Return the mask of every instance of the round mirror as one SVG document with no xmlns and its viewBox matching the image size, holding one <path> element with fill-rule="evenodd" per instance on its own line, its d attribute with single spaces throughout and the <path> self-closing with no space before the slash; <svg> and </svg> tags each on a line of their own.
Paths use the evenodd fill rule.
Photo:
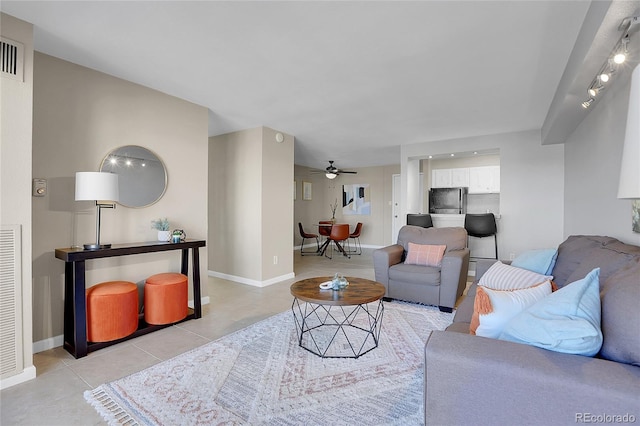
<svg viewBox="0 0 640 426">
<path fill-rule="evenodd" d="M 119 184 L 119 199 L 118 203 L 126 207 L 140 208 L 154 204 L 162 197 L 166 189 L 167 181 L 167 175 L 165 166 L 158 156 L 150 150 L 139 146 L 131 145 L 116 148 L 107 155 L 100 166 L 100 172 L 109 172 L 118 174 Z"/>
</svg>

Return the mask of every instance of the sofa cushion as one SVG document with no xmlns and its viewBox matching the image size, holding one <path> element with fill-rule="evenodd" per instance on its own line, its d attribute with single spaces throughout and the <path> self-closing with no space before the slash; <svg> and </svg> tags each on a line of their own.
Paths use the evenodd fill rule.
<svg viewBox="0 0 640 426">
<path fill-rule="evenodd" d="M 562 287 L 568 283 L 573 282 L 568 279 L 578 268 L 582 262 L 594 248 L 602 247 L 608 243 L 618 241 L 612 237 L 594 236 L 569 236 L 558 248 L 558 257 L 552 273 L 554 280 L 558 287 Z M 589 270 L 580 273 L 575 279 L 583 278 L 592 268 L 587 269 Z M 596 264 L 594 267 L 600 266 Z"/>
<path fill-rule="evenodd" d="M 389 269 L 389 281 L 404 282 L 414 284 L 433 285 L 435 286 L 440 285 L 440 268 L 427 266 L 415 265 L 401 263 L 391 266 Z"/>
<path fill-rule="evenodd" d="M 617 362 L 640 366 L 640 260 L 637 259 L 627 267 L 609 277 L 605 283 L 601 285 L 602 321 L 601 326 L 604 340 L 600 353 L 600 357 Z"/>
<path fill-rule="evenodd" d="M 595 268 L 585 277 L 564 287 L 542 299 L 515 316 L 504 328 L 498 339 L 527 344 L 554 351 L 587 356 L 595 356 L 601 348 L 603 338 L 600 326 L 599 268 Z"/>
<path fill-rule="evenodd" d="M 424 228 L 416 226 L 412 226 L 408 225 L 401 228 L 398 234 L 398 244 L 402 246 L 407 253 L 408 249 L 408 243 L 411 242 L 415 244 L 442 245 L 446 245 L 446 252 L 465 249 L 467 245 L 467 231 L 462 227 Z"/>
<path fill-rule="evenodd" d="M 527 308 L 551 293 L 551 282 L 547 280 L 537 286 L 516 290 L 509 290 L 505 291 L 486 288 L 482 289 L 487 295 L 490 300 L 492 308 L 491 313 L 479 315 L 479 324 L 475 332 L 476 335 L 486 337 L 497 338 L 502 333 L 503 329 L 514 317 Z M 478 294 L 475 295 L 477 300 Z"/>
<path fill-rule="evenodd" d="M 443 256 L 446 249 L 446 245 L 423 245 L 410 242 L 408 244 L 408 251 L 404 264 L 411 264 L 427 266 L 440 267 L 441 265 Z"/>
<path fill-rule="evenodd" d="M 518 256 L 512 261 L 511 266 L 517 267 L 541 274 L 550 275 L 557 259 L 557 249 L 538 249 L 536 250 L 530 250 L 523 253 Z"/>
<path fill-rule="evenodd" d="M 611 275 L 624 268 L 635 259 L 640 258 L 640 247 L 628 245 L 616 240 L 603 246 L 593 248 L 586 252 L 580 264 L 572 274 L 568 278 L 568 282 L 573 282 L 583 277 L 593 269 L 597 267 L 600 268 L 600 282 L 601 287 Z"/>
</svg>

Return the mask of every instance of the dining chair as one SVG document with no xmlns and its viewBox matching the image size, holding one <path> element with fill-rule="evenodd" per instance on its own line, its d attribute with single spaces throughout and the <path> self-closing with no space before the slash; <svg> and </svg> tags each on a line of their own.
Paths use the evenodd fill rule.
<svg viewBox="0 0 640 426">
<path fill-rule="evenodd" d="M 333 221 L 327 220 L 323 220 L 319 221 L 319 228 L 318 233 L 323 237 L 328 238 L 330 234 L 333 223 Z"/>
<path fill-rule="evenodd" d="M 305 232 L 303 228 L 303 226 L 301 222 L 299 222 L 299 228 L 300 236 L 302 237 L 302 241 L 300 251 L 301 256 L 307 255 L 312 253 L 316 255 L 320 252 L 320 248 L 319 239 L 317 234 L 309 233 Z M 313 239 L 311 238 L 315 238 L 317 246 L 317 250 L 313 252 L 309 251 L 304 251 L 304 245 L 305 239 Z"/>
<path fill-rule="evenodd" d="M 349 235 L 349 240 L 353 239 L 354 241 L 354 248 L 352 251 L 350 248 L 350 244 L 349 247 L 349 251 L 348 249 L 349 254 L 361 255 L 362 251 L 360 241 L 360 237 L 362 229 L 363 224 L 359 222 L 358 222 L 354 230 L 354 232 Z"/>
<path fill-rule="evenodd" d="M 350 258 L 349 254 L 345 250 L 341 243 L 344 243 L 344 241 L 348 240 L 350 233 L 348 224 L 334 224 L 331 228 L 330 234 L 328 238 L 331 243 L 331 256 L 324 255 L 331 259 L 333 255 L 333 246 L 335 246 L 345 257 Z"/>
<path fill-rule="evenodd" d="M 498 259 L 497 231 L 497 227 L 495 217 L 493 213 L 487 213 L 483 214 L 466 214 L 465 217 L 464 227 L 466 230 L 468 235 L 468 239 L 471 237 L 481 238 L 493 236 L 494 237 L 495 251 L 495 259 Z M 472 258 L 483 259 L 487 259 L 487 258 L 475 256 L 471 256 Z"/>
<path fill-rule="evenodd" d="M 432 218 L 430 214 L 407 214 L 407 225 L 420 226 L 424 228 L 429 228 L 433 226 Z"/>
<path fill-rule="evenodd" d="M 330 220 L 322 220 L 318 222 L 318 234 L 325 240 L 321 243 L 320 250 L 320 255 L 324 254 L 330 242 L 329 236 L 334 222 Z"/>
</svg>

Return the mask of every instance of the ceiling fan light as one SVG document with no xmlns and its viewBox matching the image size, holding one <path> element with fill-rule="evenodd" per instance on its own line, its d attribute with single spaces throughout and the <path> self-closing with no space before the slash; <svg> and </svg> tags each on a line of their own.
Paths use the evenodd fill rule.
<svg viewBox="0 0 640 426">
<path fill-rule="evenodd" d="M 334 179 L 338 176 L 337 175 L 336 173 L 328 172 L 324 175 L 329 179 Z"/>
</svg>

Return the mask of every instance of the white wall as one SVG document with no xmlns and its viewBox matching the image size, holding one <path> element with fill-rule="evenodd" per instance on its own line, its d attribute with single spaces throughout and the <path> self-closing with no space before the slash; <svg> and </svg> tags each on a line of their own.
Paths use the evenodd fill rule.
<svg viewBox="0 0 640 426">
<path fill-rule="evenodd" d="M 0 225 L 21 225 L 21 233 L 21 304 L 16 307 L 18 315 L 22 316 L 22 331 L 16 339 L 20 340 L 18 351 L 22 354 L 22 372 L 9 378 L 3 378 L 1 387 L 9 386 L 35 377 L 36 372 L 33 366 L 32 353 L 32 226 L 31 203 L 32 109 L 33 87 L 33 26 L 30 24 L 1 13 L 1 35 L 24 45 L 24 81 L 19 81 L 4 77 L 0 77 L 1 98 L 0 137 Z"/>
<path fill-rule="evenodd" d="M 563 241 L 564 195 L 564 145 L 542 146 L 539 131 L 522 132 L 474 137 L 468 138 L 403 145 L 401 149 L 401 171 L 405 173 L 409 162 L 432 155 L 488 149 L 500 149 L 501 179 L 500 208 L 501 218 L 498 225 L 498 241 L 500 257 L 505 258 L 512 253 L 516 255 L 529 249 L 555 247 Z M 405 185 L 403 183 L 403 200 L 407 197 Z"/>
<path fill-rule="evenodd" d="M 145 208 L 128 208 L 118 205 L 115 210 L 103 210 L 101 242 L 120 243 L 157 240 L 157 231 L 151 229 L 151 220 L 163 217 L 169 218 L 171 229 L 180 228 L 186 231 L 188 238 L 207 239 L 207 171 L 208 111 L 201 106 L 47 55 L 36 52 L 34 77 L 33 138 L 33 177 L 47 179 L 49 190 L 47 197 L 33 199 L 34 342 L 41 342 L 42 348 L 59 345 L 63 329 L 64 262 L 54 257 L 54 248 L 69 247 L 95 241 L 95 208 L 91 202 L 74 202 L 74 176 L 76 171 L 96 171 L 109 151 L 122 145 L 141 145 L 156 153 L 166 166 L 169 184 L 164 195 L 157 203 Z M 180 270 L 180 252 L 167 252 L 87 261 L 87 286 L 112 279 L 122 279 L 140 283 L 154 273 Z M 207 277 L 207 247 L 200 249 L 201 277 Z M 204 285 L 202 297 L 207 296 Z"/>
<path fill-rule="evenodd" d="M 585 234 L 605 235 L 617 238 L 631 244 L 640 245 L 640 234 L 632 232 L 631 217 L 631 200 L 617 199 L 619 177 L 627 116 L 630 86 L 630 78 L 629 73 L 616 74 L 614 83 L 604 94 L 594 108 L 566 142 L 565 177 L 565 236 Z"/>
</svg>

